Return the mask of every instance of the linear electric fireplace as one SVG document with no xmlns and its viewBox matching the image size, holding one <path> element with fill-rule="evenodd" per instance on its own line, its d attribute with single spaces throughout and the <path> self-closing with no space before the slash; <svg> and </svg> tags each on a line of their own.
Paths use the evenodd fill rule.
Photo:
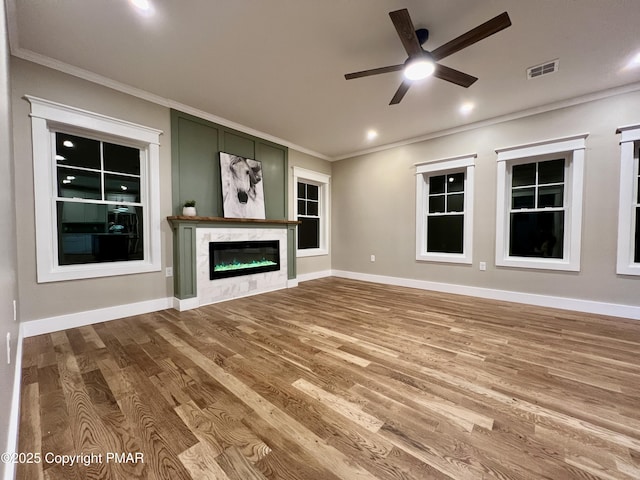
<svg viewBox="0 0 640 480">
<path fill-rule="evenodd" d="M 243 241 L 209 242 L 210 280 L 280 270 L 280 257 L 279 240 L 257 241 Z"/>
</svg>

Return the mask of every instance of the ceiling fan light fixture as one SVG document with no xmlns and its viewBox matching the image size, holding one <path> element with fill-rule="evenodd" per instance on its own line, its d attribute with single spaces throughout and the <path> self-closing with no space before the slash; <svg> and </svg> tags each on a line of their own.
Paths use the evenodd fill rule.
<svg viewBox="0 0 640 480">
<path fill-rule="evenodd" d="M 436 65 L 431 56 L 425 53 L 424 55 L 411 59 L 407 62 L 403 72 L 405 78 L 412 81 L 424 79 L 434 73 Z"/>
</svg>

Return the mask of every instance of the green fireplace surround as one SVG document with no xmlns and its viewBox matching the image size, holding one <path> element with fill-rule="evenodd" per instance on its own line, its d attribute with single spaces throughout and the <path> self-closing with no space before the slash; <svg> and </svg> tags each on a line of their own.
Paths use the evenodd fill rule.
<svg viewBox="0 0 640 480">
<path fill-rule="evenodd" d="M 290 280 L 296 278 L 295 228 L 298 222 L 287 220 L 287 198 L 288 148 L 284 146 L 175 110 L 171 110 L 172 174 L 172 201 L 174 216 L 167 217 L 173 229 L 174 251 L 174 296 L 182 300 L 197 297 L 196 270 L 196 229 L 221 227 L 228 228 L 287 228 L 287 254 L 288 276 Z M 219 152 L 251 158 L 262 163 L 266 216 L 266 220 L 230 219 L 223 218 Z M 183 203 L 188 200 L 196 200 L 198 217 L 181 217 Z"/>
</svg>

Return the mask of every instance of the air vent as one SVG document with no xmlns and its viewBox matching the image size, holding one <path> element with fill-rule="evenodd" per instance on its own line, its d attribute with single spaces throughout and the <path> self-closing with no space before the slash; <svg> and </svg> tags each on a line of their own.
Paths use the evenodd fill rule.
<svg viewBox="0 0 640 480">
<path fill-rule="evenodd" d="M 536 66 L 531 67 L 527 69 L 527 78 L 532 79 L 538 77 L 556 72 L 558 70 L 559 58 Z"/>
</svg>

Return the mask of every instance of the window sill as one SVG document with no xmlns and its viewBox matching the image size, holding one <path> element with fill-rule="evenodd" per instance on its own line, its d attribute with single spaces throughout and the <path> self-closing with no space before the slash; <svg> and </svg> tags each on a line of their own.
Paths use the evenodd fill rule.
<svg viewBox="0 0 640 480">
<path fill-rule="evenodd" d="M 451 263 L 464 264 L 472 264 L 472 259 L 468 256 L 463 254 L 429 253 L 424 254 L 420 254 L 416 255 L 416 261 L 429 262 Z"/>
<path fill-rule="evenodd" d="M 328 251 L 329 250 L 320 248 L 321 249 L 310 249 L 296 250 L 296 257 L 299 258 L 307 257 L 320 256 L 324 256 L 328 255 Z"/>
<path fill-rule="evenodd" d="M 127 262 L 119 262 L 63 266 L 65 267 L 55 267 L 50 270 L 38 272 L 38 283 L 42 283 L 80 279 L 97 278 L 123 275 L 156 272 L 161 270 L 162 265 L 143 261 L 131 261 Z"/>
<path fill-rule="evenodd" d="M 501 260 L 496 260 L 496 267 L 508 267 L 534 269 L 564 271 L 579 272 L 580 268 L 579 264 L 575 264 L 569 261 L 561 259 L 553 260 L 549 259 L 527 258 L 519 257 L 508 257 Z"/>
<path fill-rule="evenodd" d="M 640 264 L 634 263 L 632 264 L 622 265 L 618 265 L 616 271 L 617 274 L 621 275 L 636 276 L 640 276 Z"/>
</svg>

